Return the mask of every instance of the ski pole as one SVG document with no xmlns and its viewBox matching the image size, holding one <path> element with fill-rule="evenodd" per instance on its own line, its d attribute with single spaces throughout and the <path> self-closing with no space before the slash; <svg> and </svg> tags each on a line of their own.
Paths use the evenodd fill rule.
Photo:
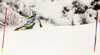
<svg viewBox="0 0 100 55">
<path fill-rule="evenodd" d="M 95 35 L 94 47 L 94 51 L 95 51 L 97 38 L 97 29 L 98 17 L 98 9 L 97 7 L 96 18 L 96 24 Z"/>
<path fill-rule="evenodd" d="M 3 53 L 4 43 L 5 31 L 6 21 L 7 13 L 7 9 L 6 7 L 5 17 L 4 28 L 3 36 L 2 47 L 2 51 Z"/>
</svg>

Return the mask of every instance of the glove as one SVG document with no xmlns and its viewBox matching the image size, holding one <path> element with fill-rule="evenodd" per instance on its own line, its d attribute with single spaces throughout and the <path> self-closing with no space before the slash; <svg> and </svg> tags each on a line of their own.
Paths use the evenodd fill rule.
<svg viewBox="0 0 100 55">
<path fill-rule="evenodd" d="M 43 27 L 40 23 L 40 27 L 42 28 Z"/>
</svg>

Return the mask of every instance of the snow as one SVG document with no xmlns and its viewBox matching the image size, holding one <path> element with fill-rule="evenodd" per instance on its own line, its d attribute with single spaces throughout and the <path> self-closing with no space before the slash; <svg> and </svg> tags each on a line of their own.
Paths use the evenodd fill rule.
<svg viewBox="0 0 100 55">
<path fill-rule="evenodd" d="M 54 0 L 53 2 L 50 0 L 31 0 L 27 1 L 21 0 L 22 2 L 28 5 L 32 5 L 30 6 L 35 5 L 35 7 L 32 7 L 30 8 L 36 11 L 37 11 L 37 15 L 40 16 L 45 17 L 43 18 L 47 19 L 52 22 L 52 20 L 54 24 L 59 25 L 64 25 L 64 26 L 68 25 L 72 25 L 72 24 L 72 20 L 74 23 L 73 24 L 76 25 L 80 25 L 82 22 L 82 16 L 81 18 L 79 13 L 78 15 L 76 14 L 75 13 L 76 8 L 73 8 L 72 2 L 75 1 L 77 1 L 83 6 L 87 5 L 85 6 L 90 7 L 92 6 L 90 5 L 93 0 L 85 0 L 87 1 L 81 0 L 69 0 L 71 1 L 67 0 Z M 84 14 L 85 16 L 84 17 L 88 23 L 94 23 L 95 21 L 95 19 L 94 19 L 96 16 L 96 11 L 92 9 L 87 9 L 87 10 Z M 68 12 L 64 12 L 67 14 L 63 14 L 62 12 L 64 9 L 64 7 L 68 7 L 66 8 L 70 10 Z M 93 15 L 91 16 L 93 17 L 89 17 L 89 14 Z M 63 16 L 64 15 L 66 16 Z"/>
<path fill-rule="evenodd" d="M 73 3 L 72 5 L 73 1 L 77 1 L 81 4 L 79 5 L 83 7 L 84 10 L 85 8 L 83 6 L 87 5 L 85 6 L 90 7 L 91 7 L 90 4 L 93 0 L 86 0 L 88 1 L 80 0 L 69 0 L 71 1 L 67 0 L 14 0 L 16 1 L 12 0 L 13 1 L 9 0 L 3 0 L 6 1 L 6 2 L 3 2 L 3 7 L 4 5 L 3 11 L 3 19 L 4 17 L 5 11 L 4 7 L 5 9 L 7 6 L 9 14 L 8 17 L 9 15 L 9 17 L 6 18 L 9 19 L 7 18 L 11 19 L 12 19 L 15 21 L 17 21 L 13 23 L 13 22 L 13 21 L 8 21 L 11 22 L 14 24 L 8 24 L 11 25 L 15 24 L 13 25 L 21 24 L 22 21 L 24 23 L 23 19 L 19 20 L 15 20 L 13 18 L 16 18 L 21 17 L 20 14 L 17 13 L 21 11 L 23 14 L 28 15 L 30 16 L 29 11 L 30 13 L 29 8 L 29 6 L 34 6 L 32 7 L 30 8 L 34 10 L 37 12 L 37 16 L 40 17 L 41 15 L 44 19 L 48 19 L 49 22 L 52 22 L 56 25 L 62 25 L 60 26 L 64 25 L 64 26 L 68 25 L 72 25 L 72 23 L 75 25 L 80 25 L 83 18 L 79 16 L 81 15 L 80 14 L 76 15 L 78 14 L 75 14 L 75 10 L 79 9 L 74 7 L 73 9 Z M 83 14 L 87 16 L 84 16 L 84 17 L 88 23 L 94 23 L 95 21 L 95 19 L 94 19 L 96 15 L 96 11 L 92 9 L 87 9 L 87 11 Z M 63 10 L 64 12 L 64 7 L 66 7 L 69 11 L 67 12 L 66 10 L 64 15 L 62 12 Z M 8 5 L 5 3 L 7 2 L 9 3 L 13 3 L 13 6 L 10 5 Z M 14 6 L 14 5 L 16 5 L 20 8 L 18 9 L 17 10 Z M 89 17 L 89 15 L 91 12 L 92 17 Z M 12 14 L 13 12 L 15 16 L 11 15 Z M 11 16 L 14 16 L 12 17 L 10 18 L 10 17 Z M 11 11 L 15 10 L 14 11 L 14 12 Z M 2 11 L 1 9 L 0 11 Z M 2 17 L 1 15 L 0 17 Z M 99 19 L 100 21 L 100 18 Z"/>
<path fill-rule="evenodd" d="M 71 25 L 71 22 L 69 22 L 69 19 L 67 19 L 67 17 L 65 17 L 65 18 L 63 17 L 63 13 L 62 13 L 63 7 L 66 7 L 67 6 L 68 9 L 72 9 L 72 6 L 73 6 L 72 3 L 74 0 L 71 0 L 69 1 L 69 0 L 55 0 L 52 3 L 51 0 L 47 0 L 45 1 L 45 0 L 29 0 L 29 1 L 27 1 L 27 3 L 26 3 L 26 1 L 25 2 L 22 0 L 21 1 L 23 1 L 23 3 L 27 4 L 27 5 L 32 5 L 32 4 L 29 4 L 30 2 L 31 1 L 31 3 L 33 3 L 33 5 L 37 5 L 34 7 L 30 9 L 33 9 L 33 10 L 37 11 L 37 15 L 40 16 L 44 17 L 45 19 L 49 19 L 49 21 L 53 20 L 54 23 L 58 25 Z M 73 12 L 73 10 L 70 11 L 70 12 L 68 12 L 68 13 L 70 17 L 73 15 L 74 12 Z M 70 12 L 73 12 L 71 15 Z M 66 20 L 65 19 L 66 19 Z"/>
<path fill-rule="evenodd" d="M 80 2 L 81 2 L 81 3 L 86 5 L 90 7 L 91 6 L 91 2 L 95 0 L 76 0 Z"/>
<path fill-rule="evenodd" d="M 100 23 L 98 24 L 97 39 L 97 44 L 95 53 L 93 50 L 94 48 L 95 26 L 95 23 L 91 23 L 95 21 L 94 17 L 96 17 L 96 11 L 89 9 L 81 16 L 78 14 L 74 14 L 75 10 L 73 7 L 72 2 L 75 0 L 54 0 L 52 3 L 51 0 L 20 0 L 22 1 L 18 1 L 18 6 L 21 8 L 17 11 L 21 11 L 24 12 L 28 14 L 29 11 L 24 10 L 24 2 L 27 7 L 25 7 L 29 9 L 29 5 L 37 5 L 34 7 L 30 9 L 32 9 L 37 11 L 37 16 L 42 16 L 46 19 L 52 20 L 52 22 L 56 23 L 58 25 L 64 25 L 62 26 L 55 26 L 54 24 L 50 24 L 51 21 L 47 21 L 41 20 L 43 27 L 44 28 L 40 28 L 38 23 L 36 24 L 32 30 L 25 30 L 17 31 L 13 31 L 15 28 L 20 26 L 24 24 L 27 18 L 20 19 L 16 19 L 16 20 L 13 18 L 23 17 L 17 13 L 10 8 L 5 2 L 2 3 L 4 8 L 3 8 L 3 13 L 0 13 L 0 18 L 4 18 L 5 10 L 6 6 L 8 9 L 8 17 L 12 20 L 8 21 L 8 22 L 12 24 L 12 22 L 19 24 L 20 25 L 14 26 L 10 26 L 6 27 L 5 38 L 4 51 L 2 52 L 1 50 L 0 55 L 100 55 L 99 53 L 100 51 L 100 43 L 99 45 L 100 40 L 99 36 L 100 30 Z M 82 3 L 80 4 L 86 4 L 84 5 L 90 6 L 90 2 L 94 0 L 85 0 L 87 1 L 81 0 L 77 0 Z M 2 49 L 2 48 L 3 30 L 4 29 L 0 30 L 0 49 Z M 92 24 L 83 25 L 79 26 L 79 23 L 80 25 L 82 21 L 81 18 L 83 18 L 85 17 L 87 22 Z M 65 13 L 66 17 L 64 17 L 62 12 L 63 8 L 63 7 L 67 7 L 69 10 L 70 11 Z M 9 3 L 11 3 L 11 0 L 3 0 Z M 78 25 L 76 26 L 65 26 L 68 25 L 72 25 L 72 21 L 74 25 Z M 13 0 L 13 4 L 14 3 L 18 0 L 15 1 Z M 89 16 L 91 13 L 92 17 Z M 100 10 L 98 11 L 99 13 L 100 11 Z M 99 20 L 100 22 L 100 17 Z M 18 22 L 15 22 L 16 21 Z"/>
<path fill-rule="evenodd" d="M 75 25 L 80 25 L 81 21 L 80 16 L 77 14 L 73 16 L 74 24 Z"/>
<path fill-rule="evenodd" d="M 100 34 L 100 23 L 98 24 L 97 39 L 96 51 L 95 52 L 93 51 L 94 47 L 94 43 L 95 31 L 95 23 L 93 24 L 84 25 L 78 26 L 59 26 L 45 27 L 45 26 L 44 24 L 44 28 L 40 28 L 38 26 L 38 28 L 36 27 L 31 30 L 24 30 L 18 31 L 14 31 L 13 32 L 14 28 L 8 27 L 6 29 L 5 42 L 4 47 L 4 51 L 2 52 L 0 51 L 0 55 L 99 55 L 100 50 L 100 46 L 99 41 L 100 43 L 100 39 L 99 36 L 100 38 L 99 32 Z M 0 49 L 2 48 L 2 41 L 3 31 L 4 30 L 0 31 Z"/>
<path fill-rule="evenodd" d="M 42 4 L 42 2 L 36 5 L 37 7 L 36 6 L 37 10 L 37 12 L 41 15 L 39 16 L 43 16 L 45 18 L 49 18 L 51 15 L 51 18 L 55 18 L 56 20 L 57 17 L 61 17 L 61 10 L 63 10 L 63 7 L 61 3 L 57 1 L 53 2 L 48 2 L 50 1 L 46 2 L 43 2 Z M 34 7 L 33 10 L 35 10 Z M 40 5 L 41 5 L 41 6 L 40 7 Z"/>
<path fill-rule="evenodd" d="M 85 18 L 86 17 L 88 22 L 90 23 L 95 22 L 95 19 L 94 19 L 96 16 L 96 11 L 92 10 L 93 9 L 88 9 L 85 14 Z M 91 13 L 92 17 L 89 16 Z"/>
</svg>

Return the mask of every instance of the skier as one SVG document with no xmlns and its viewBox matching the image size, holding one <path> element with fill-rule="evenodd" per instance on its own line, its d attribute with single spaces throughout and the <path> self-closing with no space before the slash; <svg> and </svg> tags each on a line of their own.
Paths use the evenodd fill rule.
<svg viewBox="0 0 100 55">
<path fill-rule="evenodd" d="M 15 31 L 18 31 L 24 28 L 27 29 L 32 29 L 35 24 L 35 21 L 38 20 L 39 22 L 40 27 L 42 28 L 43 27 L 40 20 L 38 19 L 36 15 L 36 11 L 32 11 L 32 15 L 29 17 L 28 18 L 28 19 L 27 23 L 20 27 L 15 29 Z"/>
</svg>

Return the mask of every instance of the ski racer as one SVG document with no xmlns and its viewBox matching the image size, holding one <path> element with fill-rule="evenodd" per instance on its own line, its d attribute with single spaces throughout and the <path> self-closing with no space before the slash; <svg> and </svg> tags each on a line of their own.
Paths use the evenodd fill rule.
<svg viewBox="0 0 100 55">
<path fill-rule="evenodd" d="M 40 20 L 38 19 L 36 15 L 36 11 L 32 11 L 32 14 L 29 18 L 28 16 L 28 20 L 27 23 L 20 27 L 15 29 L 15 32 L 17 30 L 18 31 L 24 28 L 27 29 L 32 29 L 35 24 L 35 21 L 38 20 L 39 22 L 40 27 L 42 28 L 43 27 Z"/>
</svg>

